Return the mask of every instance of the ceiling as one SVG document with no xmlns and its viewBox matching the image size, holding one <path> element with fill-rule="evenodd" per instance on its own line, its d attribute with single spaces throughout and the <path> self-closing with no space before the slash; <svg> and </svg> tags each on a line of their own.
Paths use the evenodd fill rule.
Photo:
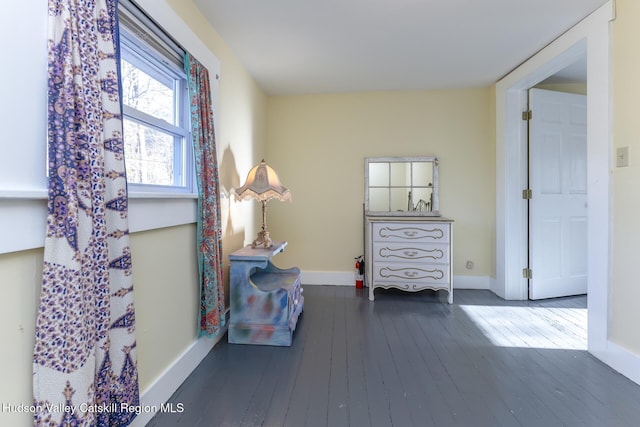
<svg viewBox="0 0 640 427">
<path fill-rule="evenodd" d="M 261 87 L 269 95 L 476 87 L 491 85 L 607 1 L 602 0 L 269 0 L 193 0 Z M 584 63 L 573 68 L 584 76 Z"/>
</svg>

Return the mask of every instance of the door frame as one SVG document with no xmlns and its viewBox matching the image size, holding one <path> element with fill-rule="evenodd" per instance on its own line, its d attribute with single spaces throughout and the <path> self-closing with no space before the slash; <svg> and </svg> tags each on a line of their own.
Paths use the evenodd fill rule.
<svg viewBox="0 0 640 427">
<path fill-rule="evenodd" d="M 499 81 L 496 85 L 496 278 L 491 287 L 496 294 L 506 299 L 523 300 L 528 298 L 528 280 L 522 276 L 522 269 L 527 266 L 528 241 L 527 236 L 527 203 L 521 196 L 527 182 L 526 128 L 520 114 L 527 108 L 527 90 L 572 63 L 586 53 L 587 57 L 588 127 L 587 133 L 588 179 L 588 289 L 588 349 L 595 357 L 606 358 L 608 331 L 610 272 L 610 215 L 611 197 L 609 172 L 611 161 L 610 72 L 609 22 L 614 18 L 614 3 L 609 1 Z"/>
</svg>

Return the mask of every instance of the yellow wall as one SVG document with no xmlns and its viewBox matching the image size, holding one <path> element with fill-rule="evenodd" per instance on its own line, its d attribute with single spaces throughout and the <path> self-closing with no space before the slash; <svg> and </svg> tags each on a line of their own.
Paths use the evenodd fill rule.
<svg viewBox="0 0 640 427">
<path fill-rule="evenodd" d="M 638 126 L 638 99 L 640 95 L 640 52 L 637 47 L 640 36 L 640 3 L 636 0 L 616 0 L 616 19 L 613 23 L 612 97 L 613 101 L 613 208 L 613 252 L 612 273 L 610 338 L 616 343 L 640 355 L 640 337 L 635 326 L 640 323 L 640 311 L 637 306 L 640 299 L 640 289 L 636 267 L 638 262 L 640 235 L 640 204 L 637 191 L 640 181 L 640 132 Z M 629 167 L 616 168 L 615 163 L 616 148 L 625 146 L 629 147 Z"/>
<path fill-rule="evenodd" d="M 270 201 L 268 220 L 272 238 L 289 241 L 289 247 L 279 260 L 284 266 L 297 265 L 303 270 L 320 271 L 352 271 L 354 257 L 363 253 L 364 158 L 378 156 L 437 156 L 440 160 L 440 210 L 443 215 L 454 219 L 454 274 L 494 276 L 495 216 L 495 165 L 494 94 L 491 88 L 476 89 L 363 93 L 269 97 L 267 127 L 267 161 L 278 173 L 282 181 L 293 192 L 293 204 Z M 465 270 L 465 260 L 474 260 L 474 270 Z"/>
<path fill-rule="evenodd" d="M 42 277 L 43 249 L 11 253 L 0 255 L 0 286 L 2 293 L 0 300 L 0 339 L 4 343 L 0 358 L 0 404 L 29 404 L 33 402 L 32 385 L 32 365 L 36 309 Z M 0 425 L 22 426 L 33 425 L 32 416 L 27 414 L 9 412 L 0 414 Z"/>
<path fill-rule="evenodd" d="M 136 332 L 140 389 L 144 392 L 176 358 L 196 340 L 199 310 L 198 272 L 196 261 L 196 228 L 194 224 L 132 234 L 131 239 L 136 316 Z"/>
</svg>

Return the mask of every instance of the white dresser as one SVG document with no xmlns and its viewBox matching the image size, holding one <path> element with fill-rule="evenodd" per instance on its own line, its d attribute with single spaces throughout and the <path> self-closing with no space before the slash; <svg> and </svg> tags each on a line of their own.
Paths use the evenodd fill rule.
<svg viewBox="0 0 640 427">
<path fill-rule="evenodd" d="M 453 304 L 452 257 L 452 220 L 442 217 L 390 216 L 365 216 L 365 251 L 366 281 L 369 288 L 369 299 L 373 301 L 375 288 L 396 288 L 411 292 L 421 291 L 427 289 L 448 291 L 448 303 Z"/>
</svg>

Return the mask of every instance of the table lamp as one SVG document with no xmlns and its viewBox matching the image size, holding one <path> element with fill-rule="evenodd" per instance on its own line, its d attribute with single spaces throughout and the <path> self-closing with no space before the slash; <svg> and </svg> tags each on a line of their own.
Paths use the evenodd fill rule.
<svg viewBox="0 0 640 427">
<path fill-rule="evenodd" d="M 267 229 L 267 202 L 272 199 L 276 199 L 280 201 L 291 201 L 291 192 L 281 184 L 276 172 L 271 167 L 267 165 L 263 159 L 260 163 L 251 169 L 248 174 L 245 183 L 239 188 L 235 192 L 236 199 L 242 200 L 251 199 L 255 199 L 261 202 L 262 206 L 262 231 L 259 232 L 257 238 L 252 242 L 251 247 L 254 248 L 259 247 L 268 248 L 272 247 L 272 242 Z"/>
</svg>

